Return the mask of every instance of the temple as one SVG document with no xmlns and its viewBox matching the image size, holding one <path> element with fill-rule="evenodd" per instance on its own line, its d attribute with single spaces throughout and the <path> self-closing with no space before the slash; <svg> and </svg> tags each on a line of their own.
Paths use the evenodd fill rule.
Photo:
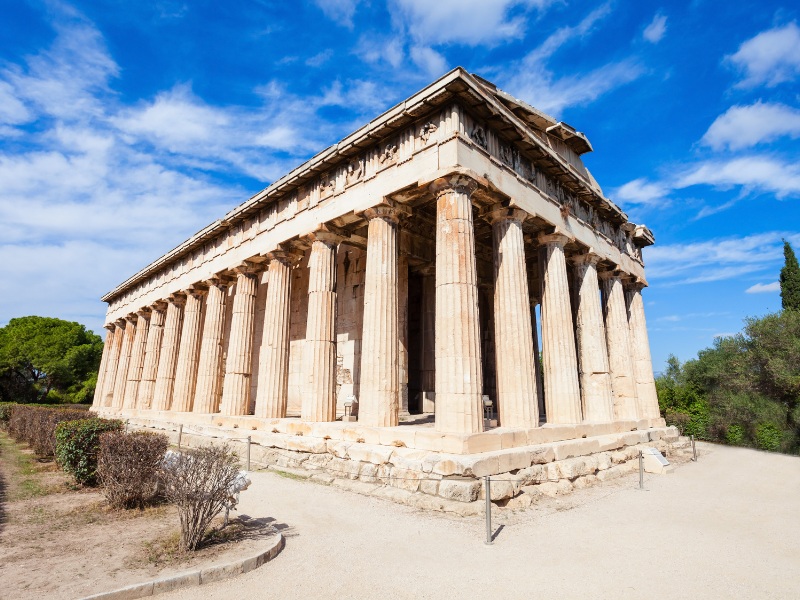
<svg viewBox="0 0 800 600">
<path fill-rule="evenodd" d="M 335 443 L 361 444 L 390 450 L 381 464 L 395 469 L 390 456 L 414 452 L 462 455 L 504 452 L 573 440 L 597 441 L 570 456 L 596 454 L 611 437 L 617 449 L 658 439 L 666 431 L 657 402 L 642 296 L 646 283 L 642 249 L 655 241 L 647 227 L 635 224 L 605 195 L 580 158 L 593 149 L 585 135 L 505 93 L 486 80 L 457 68 L 278 180 L 106 294 L 108 330 L 93 410 L 130 419 L 144 427 L 180 423 L 223 433 L 238 428 L 248 430 L 262 447 L 347 461 L 333 450 Z"/>
</svg>

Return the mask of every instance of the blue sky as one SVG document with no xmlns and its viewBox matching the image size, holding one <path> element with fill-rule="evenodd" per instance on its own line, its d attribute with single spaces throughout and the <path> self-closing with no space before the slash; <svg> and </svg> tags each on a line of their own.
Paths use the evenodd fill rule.
<svg viewBox="0 0 800 600">
<path fill-rule="evenodd" d="M 800 24 L 800 9 L 791 2 L 580 2 L 548 0 L 339 0 L 220 2 L 203 0 L 35 2 L 0 0 L 0 324 L 27 314 L 58 316 L 101 330 L 105 308 L 99 296 L 296 165 L 459 64 L 586 133 L 596 150 L 583 158 L 609 197 L 655 232 L 657 245 L 644 251 L 650 285 L 645 298 L 655 369 L 660 370 L 670 352 L 684 360 L 713 343 L 714 336 L 738 331 L 744 318 L 780 309 L 777 276 L 783 260 L 781 238 L 788 238 L 800 251 Z"/>
</svg>

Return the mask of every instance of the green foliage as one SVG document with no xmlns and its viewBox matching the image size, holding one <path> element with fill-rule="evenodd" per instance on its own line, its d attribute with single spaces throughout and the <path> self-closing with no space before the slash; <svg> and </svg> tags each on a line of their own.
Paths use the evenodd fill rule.
<svg viewBox="0 0 800 600">
<path fill-rule="evenodd" d="M 762 423 L 757 426 L 755 435 L 758 447 L 764 450 L 773 451 L 778 451 L 781 449 L 783 438 L 783 432 L 775 425 L 771 423 Z"/>
<path fill-rule="evenodd" d="M 63 422 L 56 427 L 56 448 L 55 453 L 57 461 L 65 471 L 74 477 L 78 484 L 95 485 L 97 477 L 98 455 L 100 444 L 100 435 L 106 432 L 123 430 L 123 421 L 94 418 Z"/>
<path fill-rule="evenodd" d="M 24 403 L 64 402 L 89 402 L 93 396 L 103 347 L 102 339 L 78 323 L 52 318 L 31 316 L 11 319 L 5 327 L 0 328 L 0 400 Z"/>
<path fill-rule="evenodd" d="M 744 442 L 745 438 L 745 432 L 743 427 L 739 424 L 732 424 L 728 429 L 725 434 L 725 438 L 727 443 L 733 445 L 740 445 Z"/>
<path fill-rule="evenodd" d="M 783 310 L 800 311 L 800 266 L 792 248 L 788 241 L 784 241 L 784 257 L 785 261 L 780 273 L 780 285 Z"/>
</svg>

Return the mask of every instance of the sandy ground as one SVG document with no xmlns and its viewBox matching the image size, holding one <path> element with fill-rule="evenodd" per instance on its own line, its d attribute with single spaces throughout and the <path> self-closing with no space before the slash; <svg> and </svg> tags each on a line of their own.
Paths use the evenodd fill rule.
<svg viewBox="0 0 800 600">
<path fill-rule="evenodd" d="M 271 473 L 255 473 L 253 487 L 242 495 L 241 511 L 255 517 L 272 517 L 286 526 L 287 547 L 272 563 L 235 579 L 163 595 L 164 600 L 296 598 L 628 598 L 800 598 L 800 459 L 743 449 L 701 445 L 700 461 L 679 466 L 673 474 L 646 477 L 646 491 L 638 490 L 638 474 L 560 498 L 543 501 L 521 513 L 495 508 L 495 543 L 485 546 L 485 521 L 481 518 L 461 518 L 429 513 L 305 481 L 287 479 Z"/>
</svg>

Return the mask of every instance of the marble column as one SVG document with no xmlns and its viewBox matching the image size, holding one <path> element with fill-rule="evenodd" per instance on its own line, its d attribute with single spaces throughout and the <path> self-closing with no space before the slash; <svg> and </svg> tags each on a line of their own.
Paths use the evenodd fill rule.
<svg viewBox="0 0 800 600">
<path fill-rule="evenodd" d="M 435 358 L 436 284 L 433 266 L 422 271 L 422 318 L 421 331 L 422 335 L 421 348 L 422 353 L 421 362 L 421 377 L 422 403 L 421 408 L 423 413 L 430 414 L 435 413 Z"/>
<path fill-rule="evenodd" d="M 435 180 L 430 189 L 436 197 L 436 306 L 435 361 L 436 382 L 435 427 L 439 432 L 476 433 L 484 430 L 482 398 L 482 375 L 480 330 L 473 216 L 471 196 L 478 186 L 474 180 L 458 174 Z"/>
<path fill-rule="evenodd" d="M 637 406 L 636 389 L 631 356 L 631 346 L 629 338 L 629 329 L 623 285 L 620 274 L 612 270 L 599 274 L 602 281 L 605 325 L 613 396 L 615 419 L 620 420 L 639 419 Z"/>
<path fill-rule="evenodd" d="M 580 423 L 582 419 L 580 394 L 574 330 L 564 246 L 570 239 L 561 233 L 539 235 L 543 261 L 541 310 L 542 326 L 542 342 L 544 391 L 547 419 L 547 423 L 560 424 L 571 424 Z"/>
<path fill-rule="evenodd" d="M 576 315 L 576 331 L 581 392 L 581 400 L 584 422 L 613 422 L 614 416 L 611 381 L 608 356 L 601 304 L 597 267 L 600 257 L 591 251 L 573 258 L 577 304 Z"/>
<path fill-rule="evenodd" d="M 309 236 L 312 241 L 309 263 L 308 308 L 306 334 L 303 350 L 303 359 L 301 367 L 303 386 L 301 412 L 301 418 L 306 421 L 329 422 L 336 420 L 336 349 L 335 326 L 336 304 L 336 254 L 339 237 L 327 231 L 317 231 Z"/>
<path fill-rule="evenodd" d="M 409 392 L 408 388 L 409 374 L 408 343 L 409 345 L 408 314 L 409 268 L 407 255 L 399 247 L 400 238 L 398 230 L 398 243 L 399 253 L 397 266 L 398 274 L 397 280 L 398 292 L 397 298 L 398 306 L 398 369 L 399 373 L 398 386 L 398 393 L 399 413 L 400 417 L 410 417 L 409 406 Z"/>
<path fill-rule="evenodd" d="M 369 209 L 364 214 L 369 219 L 365 277 L 364 313 L 363 322 L 359 409 L 358 422 L 363 425 L 375 427 L 397 426 L 399 421 L 399 346 L 398 271 L 397 211 L 392 205 L 382 204 Z"/>
<path fill-rule="evenodd" d="M 125 321 L 121 319 L 114 323 L 115 329 L 114 341 L 109 356 L 109 362 L 104 383 L 104 387 L 102 399 L 102 405 L 105 407 L 112 407 L 113 395 L 119 363 L 123 340 L 125 331 L 124 326 Z"/>
<path fill-rule="evenodd" d="M 150 308 L 145 308 L 137 311 L 136 329 L 130 363 L 128 369 L 128 374 L 123 404 L 123 407 L 127 409 L 134 409 L 137 405 L 137 394 L 141 379 L 146 349 L 146 344 L 149 331 Z"/>
<path fill-rule="evenodd" d="M 206 290 L 198 286 L 186 291 L 186 302 L 179 348 L 175 381 L 171 410 L 178 412 L 191 412 L 197 378 L 199 353 L 201 341 L 202 321 L 202 309 L 203 297 Z"/>
<path fill-rule="evenodd" d="M 534 346 L 522 224 L 526 214 L 520 209 L 496 207 L 487 214 L 487 219 L 492 223 L 494 264 L 494 330 L 497 396 L 499 423 L 502 427 L 530 428 L 539 426 L 537 387 L 536 382 L 536 356 Z"/>
<path fill-rule="evenodd" d="M 226 415 L 248 415 L 250 408 L 250 390 L 252 362 L 252 353 L 255 317 L 255 300 L 258 284 L 255 267 L 249 264 L 233 269 L 236 276 L 236 286 L 231 321 L 230 336 L 225 367 L 225 373 L 222 391 L 221 412 Z"/>
<path fill-rule="evenodd" d="M 125 318 L 124 331 L 113 391 L 112 404 L 113 408 L 121 409 L 124 405 L 124 399 L 128 375 L 128 369 L 130 362 L 136 330 L 136 316 L 130 315 Z"/>
<path fill-rule="evenodd" d="M 115 327 L 112 323 L 104 325 L 107 330 L 100 366 L 98 370 L 98 377 L 95 389 L 92 407 L 102 407 L 102 399 L 103 389 L 110 360 L 111 349 L 114 343 Z"/>
<path fill-rule="evenodd" d="M 255 416 L 262 418 L 286 418 L 288 394 L 289 340 L 292 268 L 302 256 L 284 251 L 275 251 L 267 255 L 270 262 L 264 321 L 259 359 L 257 394 L 255 406 Z"/>
<path fill-rule="evenodd" d="M 660 411 L 655 384 L 643 302 L 641 292 L 645 284 L 636 280 L 626 286 L 626 295 L 634 370 L 639 413 L 641 418 L 655 419 L 660 417 Z"/>
<path fill-rule="evenodd" d="M 136 408 L 141 409 L 153 409 L 153 399 L 159 363 L 164 332 L 165 315 L 167 307 L 166 302 L 156 302 L 152 308 L 141 378 L 137 393 Z"/>
<path fill-rule="evenodd" d="M 180 344 L 181 328 L 185 298 L 184 294 L 173 294 L 168 300 L 163 338 L 158 366 L 153 398 L 153 409 L 159 411 L 166 411 L 171 409 L 178 353 Z"/>
<path fill-rule="evenodd" d="M 196 413 L 215 413 L 219 411 L 222 387 L 222 366 L 225 312 L 225 291 L 228 283 L 219 277 L 208 281 L 208 293 L 206 297 L 205 318 L 203 328 L 193 406 L 192 410 Z"/>
</svg>

